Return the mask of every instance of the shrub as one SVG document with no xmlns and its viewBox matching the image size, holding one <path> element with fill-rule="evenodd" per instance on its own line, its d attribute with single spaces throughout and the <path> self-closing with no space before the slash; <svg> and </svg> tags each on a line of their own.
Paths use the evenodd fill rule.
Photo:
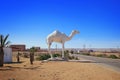
<svg viewBox="0 0 120 80">
<path fill-rule="evenodd" d="M 77 58 L 76 56 L 75 60 L 79 60 L 78 56 Z"/>
<path fill-rule="evenodd" d="M 74 52 L 75 51 L 71 50 L 70 53 L 73 54 Z"/>
<path fill-rule="evenodd" d="M 107 55 L 105 54 L 98 54 L 95 56 L 100 57 L 107 57 Z"/>
<path fill-rule="evenodd" d="M 86 55 L 90 56 L 90 53 L 83 53 L 81 54 Z"/>
<path fill-rule="evenodd" d="M 61 54 L 53 54 L 53 57 L 61 57 Z"/>
<path fill-rule="evenodd" d="M 46 60 L 51 57 L 50 56 L 49 54 L 48 54 L 43 54 L 39 55 L 36 59 L 37 60 Z"/>
<path fill-rule="evenodd" d="M 75 57 L 73 56 L 68 56 L 68 59 L 73 60 L 71 59 L 75 59 Z"/>
<path fill-rule="evenodd" d="M 23 57 L 25 58 L 29 58 L 29 54 L 27 53 L 23 53 Z"/>
<path fill-rule="evenodd" d="M 115 55 L 110 55 L 109 58 L 115 59 L 119 58 Z"/>
<path fill-rule="evenodd" d="M 68 59 L 73 60 L 74 59 L 75 60 L 79 60 L 79 58 L 77 57 L 72 56 L 68 56 Z"/>
<path fill-rule="evenodd" d="M 37 59 L 35 60 L 46 60 L 50 58 L 51 56 L 48 54 L 41 54 L 35 58 Z M 54 58 L 55 57 L 61 57 L 61 54 L 52 54 Z"/>
</svg>

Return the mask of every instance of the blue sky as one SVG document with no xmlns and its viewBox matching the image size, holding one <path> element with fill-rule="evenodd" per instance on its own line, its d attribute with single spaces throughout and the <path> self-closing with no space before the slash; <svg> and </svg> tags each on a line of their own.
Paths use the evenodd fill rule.
<svg viewBox="0 0 120 80">
<path fill-rule="evenodd" d="M 11 44 L 26 44 L 27 49 L 28 48 L 34 46 L 39 46 L 42 48 L 47 48 L 46 39 L 47 35 L 54 31 L 54 30 L 58 30 L 65 33 L 66 35 L 70 34 L 72 30 L 78 30 L 82 33 L 74 36 L 72 40 L 66 42 L 65 47 L 68 48 L 83 48 L 83 45 L 86 45 L 87 48 L 115 48 L 120 46 L 120 1 L 118 0 L 0 0 L 0 34 L 7 35 L 5 34 L 10 34 L 9 39 L 11 42 Z M 54 48 L 56 44 L 57 44 L 60 49 L 62 45 L 55 43 L 53 43 L 52 47 Z"/>
</svg>

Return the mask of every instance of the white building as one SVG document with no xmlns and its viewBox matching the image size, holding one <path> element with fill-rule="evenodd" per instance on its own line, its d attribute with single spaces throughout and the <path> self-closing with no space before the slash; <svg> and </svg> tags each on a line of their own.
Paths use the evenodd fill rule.
<svg viewBox="0 0 120 80">
<path fill-rule="evenodd" d="M 12 49 L 10 48 L 3 48 L 4 52 L 4 62 L 12 62 Z"/>
</svg>

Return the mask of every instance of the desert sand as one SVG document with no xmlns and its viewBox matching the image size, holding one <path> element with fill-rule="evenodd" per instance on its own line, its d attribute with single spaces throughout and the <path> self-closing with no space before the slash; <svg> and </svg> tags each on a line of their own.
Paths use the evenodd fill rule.
<svg viewBox="0 0 120 80">
<path fill-rule="evenodd" d="M 0 67 L 0 80 L 120 80 L 120 72 L 117 72 L 113 70 L 106 67 L 103 67 L 98 65 L 94 63 L 75 62 L 59 61 L 48 61 L 44 62 L 38 61 L 34 61 L 34 64 L 32 65 L 30 65 L 29 58 L 21 58 L 22 63 L 15 63 L 17 62 L 10 64 L 4 64 L 4 67 Z"/>
</svg>

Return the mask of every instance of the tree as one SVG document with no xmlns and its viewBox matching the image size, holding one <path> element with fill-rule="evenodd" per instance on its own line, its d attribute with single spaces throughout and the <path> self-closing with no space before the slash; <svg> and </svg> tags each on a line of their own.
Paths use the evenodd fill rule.
<svg viewBox="0 0 120 80">
<path fill-rule="evenodd" d="M 30 48 L 30 63 L 33 64 L 34 58 L 34 52 L 36 52 L 37 51 L 35 47 L 31 47 L 33 48 Z"/>
<path fill-rule="evenodd" d="M 4 37 L 3 35 L 0 35 L 0 67 L 3 67 L 4 59 L 4 52 L 3 48 L 7 46 L 10 42 L 11 41 L 7 41 L 7 40 L 9 36 L 9 34 Z"/>
</svg>

